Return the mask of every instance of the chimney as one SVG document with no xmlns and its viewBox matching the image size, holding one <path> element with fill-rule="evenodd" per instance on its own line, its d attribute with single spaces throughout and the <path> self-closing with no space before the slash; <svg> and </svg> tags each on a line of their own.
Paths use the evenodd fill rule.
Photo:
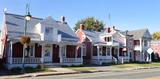
<svg viewBox="0 0 160 79">
<path fill-rule="evenodd" d="M 115 29 L 115 26 L 113 26 L 113 29 Z"/>
<path fill-rule="evenodd" d="M 110 27 L 106 28 L 105 27 L 105 32 L 110 33 L 111 32 Z"/>
<path fill-rule="evenodd" d="M 108 33 L 112 32 L 111 31 L 110 27 L 108 27 L 107 30 Z"/>
<path fill-rule="evenodd" d="M 63 24 L 65 21 L 65 17 L 63 16 L 61 16 L 60 20 Z"/>
<path fill-rule="evenodd" d="M 82 24 L 80 24 L 80 29 L 83 30 L 84 30 L 84 25 Z"/>
</svg>

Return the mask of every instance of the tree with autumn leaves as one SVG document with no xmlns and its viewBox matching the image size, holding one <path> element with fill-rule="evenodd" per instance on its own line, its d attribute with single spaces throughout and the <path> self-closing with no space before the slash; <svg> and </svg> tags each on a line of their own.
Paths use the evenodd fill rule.
<svg viewBox="0 0 160 79">
<path fill-rule="evenodd" d="M 160 40 L 160 32 L 154 32 L 152 35 L 152 39 L 155 40 Z"/>
</svg>

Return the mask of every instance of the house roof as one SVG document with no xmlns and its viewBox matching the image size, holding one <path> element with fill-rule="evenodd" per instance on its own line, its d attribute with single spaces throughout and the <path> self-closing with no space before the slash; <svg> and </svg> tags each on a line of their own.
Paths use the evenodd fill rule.
<svg viewBox="0 0 160 79">
<path fill-rule="evenodd" d="M 149 30 L 147 29 L 137 29 L 139 30 L 135 30 L 129 31 L 129 34 L 133 35 L 134 40 L 135 39 L 138 39 L 144 37 L 144 34 Z"/>
<path fill-rule="evenodd" d="M 83 33 L 94 43 L 99 42 L 99 35 L 103 32 L 91 31 L 87 30 L 83 30 Z"/>
<path fill-rule="evenodd" d="M 48 17 L 44 19 L 40 18 L 32 17 L 31 21 L 28 22 L 27 30 L 27 34 L 31 36 L 31 39 L 35 37 L 38 39 L 40 38 L 40 35 L 34 31 L 35 29 L 35 25 L 42 22 L 46 22 L 50 20 L 53 25 L 52 26 L 57 28 L 58 32 L 58 34 L 61 34 L 63 40 L 61 41 L 69 41 L 68 38 L 70 38 L 74 40 L 75 42 L 75 39 L 78 43 L 78 39 L 77 37 L 73 31 L 68 25 L 67 23 L 63 23 L 59 21 L 57 21 L 53 19 L 50 17 Z M 14 37 L 17 37 L 23 35 L 24 29 L 24 16 L 10 13 L 5 13 L 5 17 L 6 21 L 7 31 L 9 35 L 8 37 L 13 37 L 12 34 L 18 35 L 17 34 L 19 35 Z M 64 39 L 67 38 L 67 40 Z"/>
</svg>

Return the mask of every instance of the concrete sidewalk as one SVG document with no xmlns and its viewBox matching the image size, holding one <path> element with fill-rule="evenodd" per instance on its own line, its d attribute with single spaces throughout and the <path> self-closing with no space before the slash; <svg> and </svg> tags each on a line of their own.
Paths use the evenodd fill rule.
<svg viewBox="0 0 160 79">
<path fill-rule="evenodd" d="M 20 78 L 33 77 L 42 76 L 57 75 L 72 74 L 87 73 L 102 72 L 115 72 L 119 71 L 134 70 L 141 69 L 145 69 L 158 68 L 156 67 L 145 67 L 141 68 L 143 67 L 135 68 L 125 68 L 127 69 L 123 68 L 119 68 L 104 66 L 100 66 L 96 67 L 91 67 L 95 69 L 94 70 L 90 70 L 80 71 L 75 71 L 68 68 L 60 68 L 62 67 L 56 68 L 50 68 L 48 69 L 53 70 L 57 72 L 42 72 L 32 73 L 28 73 L 20 75 L 16 75 L 8 76 L 9 75 L 5 76 L 1 76 L 0 79 L 15 79 Z"/>
</svg>

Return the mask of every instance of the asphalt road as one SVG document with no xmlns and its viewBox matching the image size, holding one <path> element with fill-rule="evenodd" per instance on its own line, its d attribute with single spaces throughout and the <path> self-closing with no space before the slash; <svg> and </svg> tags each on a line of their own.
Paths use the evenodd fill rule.
<svg viewBox="0 0 160 79">
<path fill-rule="evenodd" d="M 47 76 L 43 76 L 39 77 L 31 78 L 30 79 L 160 79 L 160 69 L 142 69 L 140 70 L 125 71 L 121 72 L 105 72 L 91 73 L 75 74 L 63 75 L 59 75 Z M 30 78 L 26 78 L 28 79 Z"/>
</svg>

